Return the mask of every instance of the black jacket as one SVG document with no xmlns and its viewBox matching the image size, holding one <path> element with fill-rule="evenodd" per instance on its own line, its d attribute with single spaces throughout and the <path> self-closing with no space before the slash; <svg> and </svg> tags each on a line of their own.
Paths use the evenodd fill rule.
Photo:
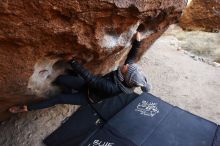
<svg viewBox="0 0 220 146">
<path fill-rule="evenodd" d="M 88 84 L 88 89 L 89 87 L 88 93 L 89 91 L 89 97 L 95 102 L 97 102 L 105 98 L 106 98 L 119 94 L 123 92 L 119 86 L 115 83 L 114 77 L 117 76 L 117 71 L 113 71 L 109 73 L 104 76 L 100 76 L 94 75 L 88 70 L 86 69 L 80 64 L 76 61 L 72 61 L 71 64 L 72 67 L 74 71 L 80 75 Z M 139 41 L 134 41 L 131 49 L 125 62 L 125 64 L 129 64 L 134 63 L 134 61 L 136 57 L 140 43 Z M 124 84 L 123 82 L 124 86 L 126 86 L 125 82 Z"/>
</svg>

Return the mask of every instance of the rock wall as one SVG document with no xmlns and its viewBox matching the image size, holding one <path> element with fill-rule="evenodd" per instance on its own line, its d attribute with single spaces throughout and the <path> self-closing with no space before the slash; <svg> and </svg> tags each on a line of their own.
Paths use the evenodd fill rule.
<svg viewBox="0 0 220 146">
<path fill-rule="evenodd" d="M 9 116 L 7 110 L 11 105 L 27 103 L 31 98 L 25 95 L 35 95 L 40 96 L 47 95 L 45 90 L 50 90 L 50 82 L 58 75 L 63 73 L 65 66 L 60 65 L 57 70 L 55 65 L 57 60 L 67 53 L 73 53 L 78 61 L 82 62 L 86 67 L 94 73 L 104 74 L 112 70 L 116 66 L 124 61 L 125 57 L 131 46 L 131 41 L 139 24 L 143 23 L 145 27 L 145 36 L 138 56 L 138 60 L 154 41 L 165 31 L 169 24 L 176 22 L 186 4 L 184 0 L 122 0 L 118 1 L 108 0 L 49 0 L 45 1 L 41 0 L 33 0 L 29 1 L 23 0 L 2 0 L 0 3 L 0 65 L 0 120 L 4 119 Z"/>
<path fill-rule="evenodd" d="M 200 30 L 204 31 L 215 32 L 220 30 L 220 1 L 218 0 L 192 0 L 188 7 L 185 9 L 183 14 L 180 19 L 180 25 L 183 29 L 190 30 Z"/>
</svg>

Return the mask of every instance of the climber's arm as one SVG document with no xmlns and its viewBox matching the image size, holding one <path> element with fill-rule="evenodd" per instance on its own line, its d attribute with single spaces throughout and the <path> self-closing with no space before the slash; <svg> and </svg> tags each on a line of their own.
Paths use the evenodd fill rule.
<svg viewBox="0 0 220 146">
<path fill-rule="evenodd" d="M 141 42 L 140 39 L 141 41 L 141 36 L 140 32 L 137 32 L 136 37 L 136 38 L 133 43 L 132 46 L 131 50 L 129 52 L 126 60 L 124 64 L 130 64 L 134 63 L 135 60 L 137 56 L 138 51 L 140 47 Z"/>
<path fill-rule="evenodd" d="M 94 75 L 88 70 L 81 65 L 81 64 L 76 61 L 72 61 L 71 64 L 72 67 L 74 71 L 76 71 L 88 84 L 94 88 L 95 88 L 103 92 L 104 92 L 109 95 L 114 95 L 120 93 L 121 93 L 121 91 L 120 89 L 115 83 L 100 76 Z"/>
</svg>

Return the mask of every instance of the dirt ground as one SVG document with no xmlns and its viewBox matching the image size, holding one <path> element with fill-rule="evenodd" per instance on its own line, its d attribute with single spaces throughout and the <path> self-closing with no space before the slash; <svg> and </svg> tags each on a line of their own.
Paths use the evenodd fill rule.
<svg viewBox="0 0 220 146">
<path fill-rule="evenodd" d="M 180 50 L 177 39 L 173 36 L 164 36 L 158 40 L 146 54 L 142 60 L 141 63 L 153 87 L 151 93 L 170 103 L 195 114 L 220 124 L 220 105 L 219 107 L 220 99 L 220 69 L 219 64 L 212 64 L 214 65 L 207 64 L 207 62 L 203 60 L 195 59 L 195 57 L 191 56 L 183 50 Z"/>
<path fill-rule="evenodd" d="M 170 103 L 188 111 L 217 123 L 220 124 L 220 105 L 219 107 L 220 99 L 220 67 L 217 65 L 212 65 L 208 64 L 202 60 L 196 59 L 182 50 L 178 39 L 174 35 L 166 34 L 158 40 L 145 55 L 140 62 L 144 69 L 152 86 L 151 93 Z M 75 111 L 77 107 L 72 105 L 60 105 L 52 108 L 16 115 L 9 120 L 1 123 L 0 126 L 0 146 L 43 146 L 42 139 L 52 132 L 54 130 L 69 116 Z"/>
</svg>

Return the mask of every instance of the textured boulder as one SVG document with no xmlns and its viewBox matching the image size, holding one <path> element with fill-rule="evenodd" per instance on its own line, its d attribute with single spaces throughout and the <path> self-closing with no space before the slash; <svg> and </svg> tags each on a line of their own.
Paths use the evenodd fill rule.
<svg viewBox="0 0 220 146">
<path fill-rule="evenodd" d="M 220 30 L 220 1 L 218 0 L 192 0 L 187 8 L 185 9 L 183 14 L 180 19 L 180 25 L 183 29 L 190 30 L 199 30 L 206 31 L 215 32 Z"/>
<path fill-rule="evenodd" d="M 58 75 L 64 73 L 65 65 L 57 62 L 66 53 L 74 53 L 76 59 L 85 65 L 88 69 L 97 74 L 104 74 L 112 70 L 116 66 L 122 63 L 131 46 L 131 41 L 139 24 L 143 23 L 145 27 L 144 35 L 145 35 L 138 57 L 139 60 L 142 55 L 159 36 L 165 31 L 169 24 L 176 22 L 185 6 L 185 0 L 122 0 L 118 1 L 108 0 L 64 0 L 60 1 L 54 0 L 33 0 L 29 1 L 23 0 L 4 0 L 0 2 L 0 68 L 0 119 L 8 117 L 7 109 L 12 105 L 25 103 L 31 100 L 30 97 L 26 97 L 27 94 L 39 96 L 46 96 L 57 91 L 50 83 Z"/>
</svg>

